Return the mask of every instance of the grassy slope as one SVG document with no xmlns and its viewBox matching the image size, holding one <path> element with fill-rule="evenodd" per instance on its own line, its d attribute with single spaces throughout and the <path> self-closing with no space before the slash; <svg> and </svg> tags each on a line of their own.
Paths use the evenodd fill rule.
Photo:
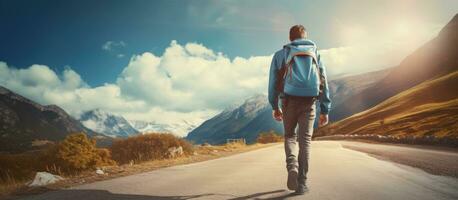
<svg viewBox="0 0 458 200">
<path fill-rule="evenodd" d="M 320 135 L 341 134 L 369 134 L 386 135 L 405 136 L 409 135 L 416 136 L 420 136 L 433 135 L 439 137 L 449 136 L 458 137 L 458 97 L 458 70 L 442 77 L 424 82 L 412 88 L 400 93 L 369 109 L 332 124 L 320 131 Z"/>
</svg>

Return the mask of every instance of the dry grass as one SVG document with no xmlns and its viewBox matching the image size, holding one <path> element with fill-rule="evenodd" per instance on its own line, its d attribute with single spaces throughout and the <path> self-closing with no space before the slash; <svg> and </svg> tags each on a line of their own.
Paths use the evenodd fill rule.
<svg viewBox="0 0 458 200">
<path fill-rule="evenodd" d="M 167 158 L 169 155 L 169 148 L 176 148 L 181 147 L 185 155 L 189 155 L 193 153 L 193 148 L 191 144 L 187 141 L 181 138 L 179 138 L 169 133 L 150 133 L 150 134 L 131 137 L 124 139 L 118 139 L 114 141 L 111 147 L 112 156 L 115 161 L 121 164 L 129 163 L 131 162 L 138 163 L 153 160 L 158 160 Z"/>
<path fill-rule="evenodd" d="M 284 137 L 277 133 L 276 133 L 273 131 L 268 131 L 270 132 L 260 133 L 257 139 L 257 142 L 263 144 L 271 143 L 275 143 L 284 141 Z"/>
<path fill-rule="evenodd" d="M 0 198 L 1 198 L 7 195 L 13 191 L 17 191 L 21 188 L 23 188 L 27 181 L 23 180 L 18 180 L 10 175 L 5 173 L 4 178 L 0 183 Z"/>
</svg>

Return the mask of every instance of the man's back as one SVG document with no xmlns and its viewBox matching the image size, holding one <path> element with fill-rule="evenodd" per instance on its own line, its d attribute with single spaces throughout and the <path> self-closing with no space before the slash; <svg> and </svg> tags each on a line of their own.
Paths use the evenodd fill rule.
<svg viewBox="0 0 458 200">
<path fill-rule="evenodd" d="M 281 92 L 292 96 L 317 97 L 320 95 L 320 87 L 321 81 L 326 81 L 326 77 L 325 68 L 322 62 L 315 43 L 308 39 L 301 38 L 293 41 L 276 52 L 273 57 L 270 71 L 269 84 L 269 101 L 273 109 L 278 108 L 278 98 Z M 327 83 L 323 83 L 322 94 L 320 98 L 320 108 L 322 113 L 328 113 L 331 105 Z M 314 53 L 316 55 L 316 64 L 311 56 L 299 56 L 291 57 L 291 53 L 295 51 L 308 51 Z M 279 72 L 283 68 L 287 67 L 289 61 L 292 61 L 291 71 L 283 77 L 280 77 Z M 285 80 L 280 92 L 277 85 L 281 78 Z"/>
</svg>

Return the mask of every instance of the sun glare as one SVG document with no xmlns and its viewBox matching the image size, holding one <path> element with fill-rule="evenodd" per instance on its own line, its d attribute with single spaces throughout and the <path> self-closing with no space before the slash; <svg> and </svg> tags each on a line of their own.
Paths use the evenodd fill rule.
<svg viewBox="0 0 458 200">
<path fill-rule="evenodd" d="M 404 21 L 400 21 L 402 22 L 399 22 L 395 25 L 394 30 L 395 34 L 398 36 L 405 36 L 409 34 L 411 29 L 411 26 L 409 25 L 410 24 Z"/>
</svg>

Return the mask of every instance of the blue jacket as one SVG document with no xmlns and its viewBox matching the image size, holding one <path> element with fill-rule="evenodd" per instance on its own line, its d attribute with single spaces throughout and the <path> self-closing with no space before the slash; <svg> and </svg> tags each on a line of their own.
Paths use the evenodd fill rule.
<svg viewBox="0 0 458 200">
<path fill-rule="evenodd" d="M 317 97 L 320 102 L 320 109 L 322 114 L 328 114 L 331 107 L 331 103 L 325 67 L 321 60 L 317 50 L 316 44 L 312 41 L 307 39 L 297 39 L 286 45 L 281 50 L 277 51 L 273 57 L 270 69 L 268 95 L 269 101 L 273 109 L 278 109 L 278 99 L 280 95 L 276 89 L 276 83 L 281 77 L 277 77 L 279 69 L 285 65 L 289 60 L 293 59 L 296 66 L 292 72 L 285 77 L 284 90 L 285 94 L 296 96 L 302 96 Z M 322 95 L 319 96 L 320 79 L 316 67 L 313 63 L 312 57 L 295 57 L 291 58 L 290 54 L 296 51 L 308 51 L 315 52 L 320 70 L 319 70 L 324 86 Z"/>
</svg>

